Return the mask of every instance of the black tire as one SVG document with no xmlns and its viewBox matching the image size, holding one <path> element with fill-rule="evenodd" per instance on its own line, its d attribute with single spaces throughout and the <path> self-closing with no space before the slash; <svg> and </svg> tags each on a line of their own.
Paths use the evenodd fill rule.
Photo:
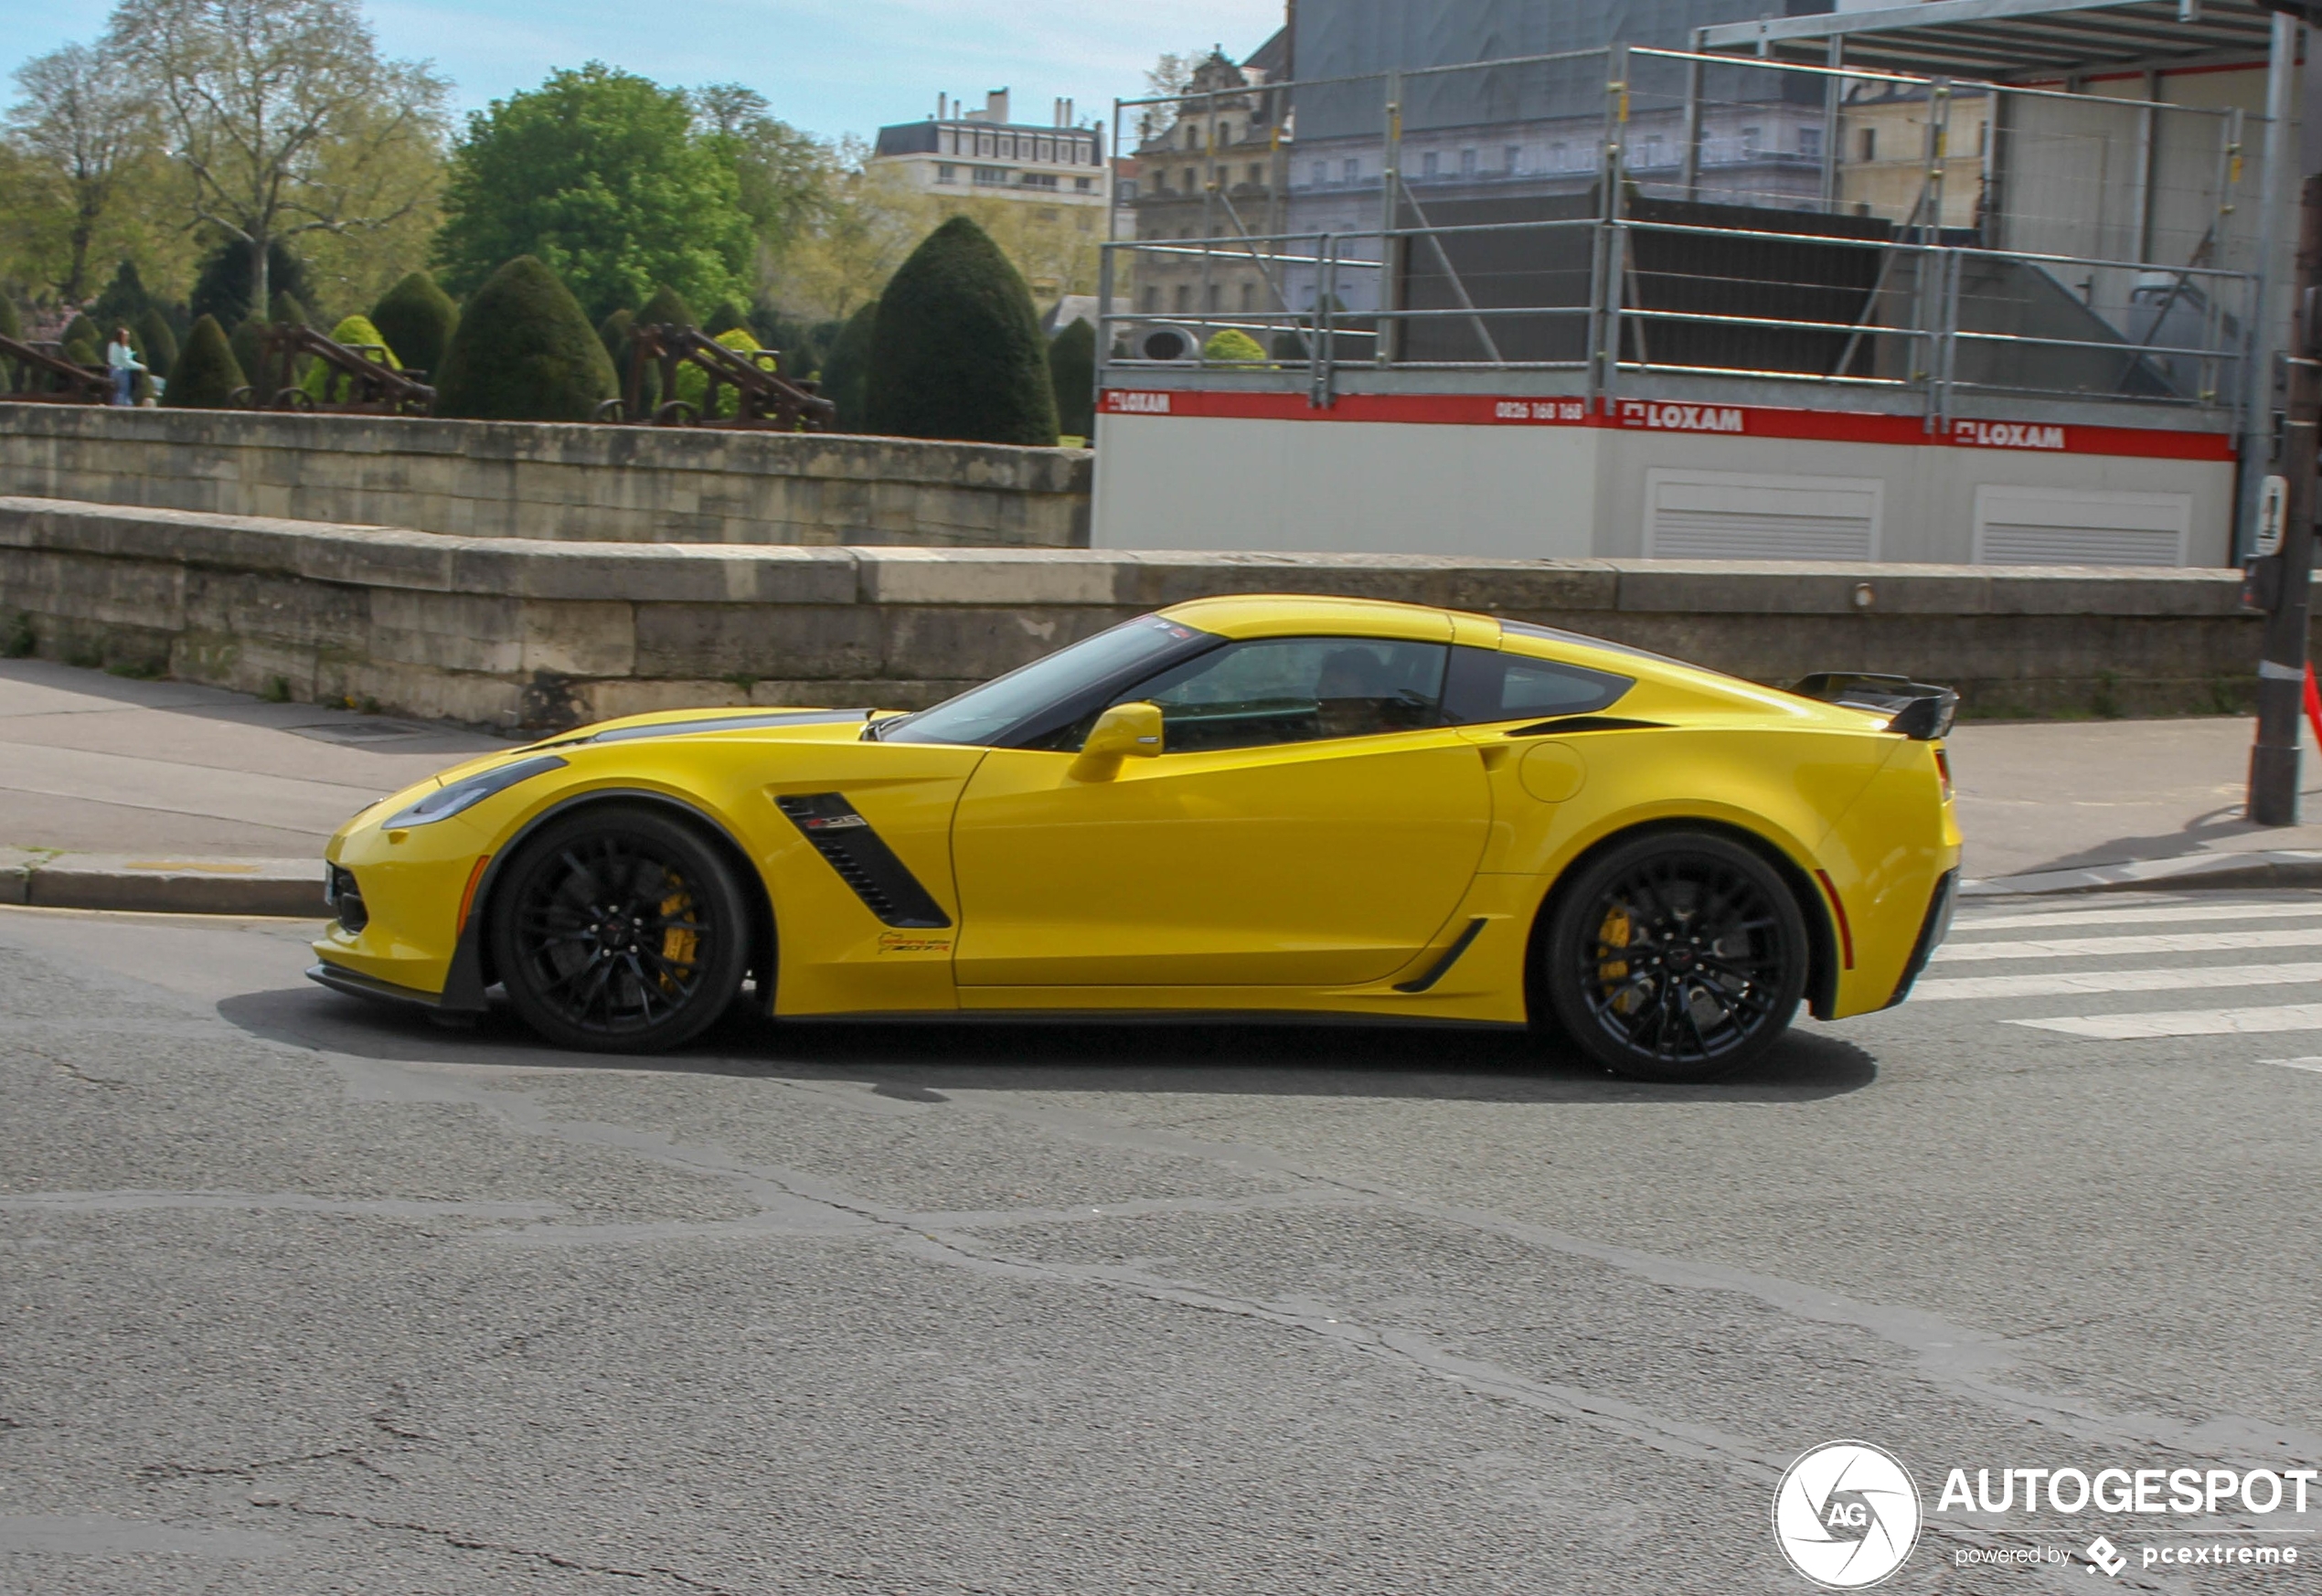
<svg viewBox="0 0 2322 1596">
<path fill-rule="evenodd" d="M 1698 830 L 1652 832 L 1614 847 L 1587 865 L 1560 898 L 1544 940 L 1541 984 L 1556 1019 L 1573 1044 L 1617 1075 L 1645 1081 L 1688 1083 L 1715 1080 L 1760 1058 L 1788 1027 L 1805 991 L 1811 950 L 1806 927 L 1795 898 L 1777 872 L 1754 851 L 1721 836 Z"/>
<path fill-rule="evenodd" d="M 602 1052 L 651 1053 L 679 1047 L 717 1021 L 733 1001 L 750 961 L 750 917 L 743 895 L 717 851 L 685 824 L 642 807 L 591 809 L 550 824 L 526 843 L 494 891 L 489 933 L 497 973 L 518 1016 L 542 1037 L 561 1047 Z"/>
</svg>

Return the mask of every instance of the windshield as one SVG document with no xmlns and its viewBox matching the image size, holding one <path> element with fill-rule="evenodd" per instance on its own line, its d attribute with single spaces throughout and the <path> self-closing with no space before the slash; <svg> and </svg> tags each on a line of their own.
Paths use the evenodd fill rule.
<svg viewBox="0 0 2322 1596">
<path fill-rule="evenodd" d="M 1157 616 L 1145 616 L 1090 637 L 921 712 L 874 724 L 865 734 L 878 740 L 993 746 L 1020 746 L 1080 718 L 1085 707 L 1102 708 L 1120 690 L 1164 666 L 1216 646 L 1223 639 Z"/>
</svg>

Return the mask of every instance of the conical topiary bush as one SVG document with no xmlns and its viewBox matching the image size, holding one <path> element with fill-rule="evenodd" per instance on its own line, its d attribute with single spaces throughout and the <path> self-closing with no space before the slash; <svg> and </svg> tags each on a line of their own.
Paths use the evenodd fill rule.
<svg viewBox="0 0 2322 1596">
<path fill-rule="evenodd" d="M 137 320 L 134 330 L 142 356 L 153 374 L 165 379 L 174 368 L 177 355 L 177 344 L 167 320 L 158 308 L 149 306 Z"/>
<path fill-rule="evenodd" d="M 612 364 L 573 295 L 545 264 L 527 254 L 506 262 L 474 293 L 464 309 L 436 382 L 440 416 L 486 420 L 586 421 L 616 388 Z"/>
<path fill-rule="evenodd" d="M 819 392 L 836 406 L 836 431 L 857 433 L 868 431 L 866 403 L 868 367 L 879 303 L 874 299 L 857 310 L 845 324 L 823 368 Z"/>
<path fill-rule="evenodd" d="M 690 327 L 698 325 L 698 318 L 683 296 L 666 285 L 658 285 L 654 293 L 635 315 L 634 325 L 641 326 L 673 325 Z"/>
<path fill-rule="evenodd" d="M 233 392 L 246 385 L 246 377 L 223 330 L 213 316 L 205 314 L 194 324 L 164 391 L 162 403 L 170 408 L 227 409 Z"/>
<path fill-rule="evenodd" d="M 424 271 L 412 271 L 389 291 L 375 306 L 368 320 L 405 367 L 431 374 L 439 370 L 459 321 L 459 310 L 449 295 Z"/>
<path fill-rule="evenodd" d="M 231 352 L 247 382 L 255 388 L 263 384 L 278 382 L 278 374 L 265 370 L 264 351 L 264 335 L 268 324 L 254 317 L 245 320 L 232 331 L 229 341 Z M 257 401 L 262 405 L 272 402 L 273 389 L 257 393 Z"/>
<path fill-rule="evenodd" d="M 1025 281 L 985 231 L 967 217 L 953 217 L 933 231 L 900 267 L 882 293 L 874 333 L 866 398 L 870 430 L 893 435 L 1028 445 L 1054 445 L 1059 431 L 1044 341 Z"/>
<path fill-rule="evenodd" d="M 1092 435 L 1094 412 L 1095 334 L 1093 326 L 1084 318 L 1077 318 L 1051 341 L 1049 351 L 1049 366 L 1060 433 L 1087 440 Z"/>
</svg>

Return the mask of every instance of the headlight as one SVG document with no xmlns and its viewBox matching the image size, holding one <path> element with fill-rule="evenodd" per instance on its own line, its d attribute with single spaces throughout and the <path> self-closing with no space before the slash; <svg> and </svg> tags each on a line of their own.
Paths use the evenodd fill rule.
<svg viewBox="0 0 2322 1596">
<path fill-rule="evenodd" d="M 568 765 L 567 760 L 547 754 L 474 775 L 437 789 L 389 816 L 383 824 L 383 829 L 403 829 L 433 823 L 451 816 L 515 784 Z"/>
</svg>

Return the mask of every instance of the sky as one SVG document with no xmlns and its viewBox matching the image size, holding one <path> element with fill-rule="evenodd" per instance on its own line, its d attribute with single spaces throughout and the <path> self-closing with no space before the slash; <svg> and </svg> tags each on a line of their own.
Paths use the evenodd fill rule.
<svg viewBox="0 0 2322 1596">
<path fill-rule="evenodd" d="M 1142 94 L 1144 73 L 1160 54 L 1220 46 L 1237 59 L 1250 54 L 1282 24 L 1282 0 L 1171 0 L 1157 5 L 1101 0 L 688 0 L 683 5 L 640 5 L 630 0 L 363 0 L 384 54 L 432 60 L 454 86 L 454 103 L 462 112 L 539 82 L 549 70 L 597 59 L 673 85 L 739 80 L 764 93 L 778 116 L 817 135 L 871 134 L 881 125 L 929 116 L 941 91 L 979 107 L 987 90 L 1011 88 L 1016 119 L 1047 122 L 1054 98 L 1073 97 L 1080 118 L 1109 118 L 1113 97 Z M 0 70 L 69 40 L 94 40 L 111 10 L 107 0 L 0 0 Z"/>
</svg>

